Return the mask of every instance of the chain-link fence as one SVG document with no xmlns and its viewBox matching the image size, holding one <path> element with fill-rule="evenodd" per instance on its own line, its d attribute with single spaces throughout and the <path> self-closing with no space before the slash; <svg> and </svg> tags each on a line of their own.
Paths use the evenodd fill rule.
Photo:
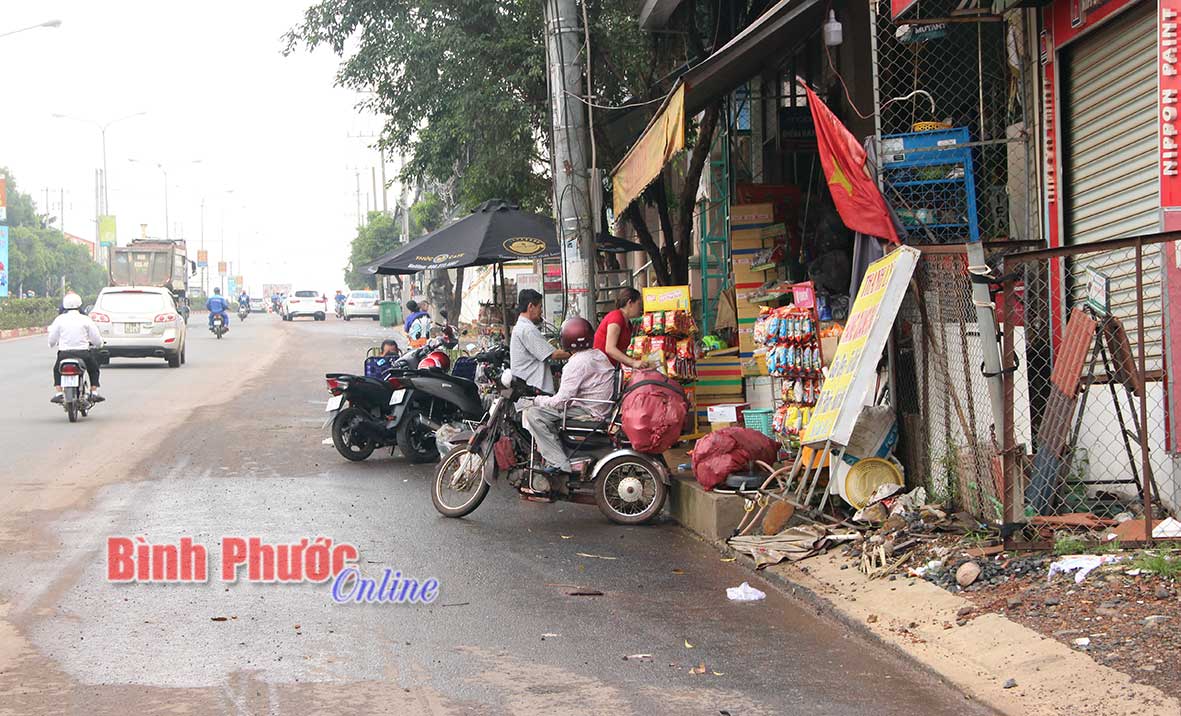
<svg viewBox="0 0 1181 716">
<path fill-rule="evenodd" d="M 1134 515 L 1175 513 L 1181 501 L 1181 483 L 1174 471 L 1175 438 L 1167 426 L 1169 404 L 1163 323 L 1167 303 L 1162 294 L 1161 255 L 1167 248 L 1160 234 L 1010 255 L 1004 259 L 1004 273 L 1009 277 L 998 317 L 1005 325 L 1005 364 L 1017 368 L 1006 377 L 1008 435 L 1000 437 L 1007 457 L 1006 516 L 1012 521 L 1085 512 L 1109 519 L 1126 512 Z"/>
<path fill-rule="evenodd" d="M 1000 521 L 1002 507 L 1000 454 L 988 388 L 983 372 L 984 346 L 977 322 L 965 246 L 927 247 L 913 277 L 912 289 L 900 310 L 895 337 L 895 401 L 900 421 L 901 455 L 913 484 L 922 484 L 933 499 L 992 522 Z"/>
<path fill-rule="evenodd" d="M 880 138 L 884 139 L 881 159 L 888 162 L 891 152 L 890 137 L 939 128 L 965 131 L 969 148 L 974 210 L 973 235 L 968 234 L 964 215 L 969 209 L 961 193 L 950 192 L 949 180 L 963 178 L 963 167 L 931 165 L 908 177 L 905 192 L 886 178 L 884 191 L 912 235 L 912 243 L 963 243 L 971 240 L 1036 239 L 1039 231 L 1034 131 L 1027 116 L 1034 97 L 1034 84 L 1026 72 L 1028 45 L 1021 12 L 1007 13 L 1004 22 L 937 22 L 941 18 L 949 18 L 962 3 L 957 0 L 924 0 L 897 20 L 892 19 L 889 0 L 879 0 L 874 7 L 876 49 L 874 60 Z M 910 24 L 921 17 L 927 24 Z"/>
</svg>

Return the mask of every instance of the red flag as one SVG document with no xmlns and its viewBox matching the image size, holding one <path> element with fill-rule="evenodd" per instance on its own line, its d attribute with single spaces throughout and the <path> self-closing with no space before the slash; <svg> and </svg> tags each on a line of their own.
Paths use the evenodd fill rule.
<svg viewBox="0 0 1181 716">
<path fill-rule="evenodd" d="M 822 169 L 835 205 L 844 224 L 854 231 L 900 243 L 882 195 L 867 169 L 867 156 L 862 146 L 811 89 L 806 87 L 808 101 L 815 127 Z"/>
</svg>

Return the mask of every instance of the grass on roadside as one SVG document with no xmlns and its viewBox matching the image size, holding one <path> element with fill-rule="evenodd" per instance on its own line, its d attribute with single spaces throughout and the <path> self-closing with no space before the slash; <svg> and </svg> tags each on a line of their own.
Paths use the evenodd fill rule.
<svg viewBox="0 0 1181 716">
<path fill-rule="evenodd" d="M 1054 554 L 1058 556 L 1076 554 L 1085 554 L 1092 551 L 1090 545 L 1084 540 L 1068 532 L 1059 532 L 1055 534 L 1055 539 L 1053 549 Z"/>
<path fill-rule="evenodd" d="M 1155 575 L 1166 578 L 1176 578 L 1181 576 L 1181 554 L 1175 548 L 1157 551 L 1147 551 L 1139 555 L 1134 562 L 1134 567 Z"/>
</svg>

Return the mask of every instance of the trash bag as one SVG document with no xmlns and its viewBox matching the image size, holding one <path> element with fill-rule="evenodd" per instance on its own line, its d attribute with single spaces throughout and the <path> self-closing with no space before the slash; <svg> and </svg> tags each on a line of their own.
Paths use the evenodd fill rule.
<svg viewBox="0 0 1181 716">
<path fill-rule="evenodd" d="M 707 491 L 722 483 L 733 473 L 747 470 L 753 461 L 759 460 L 771 464 L 775 462 L 778 452 L 778 443 L 759 431 L 741 427 L 730 427 L 714 431 L 697 441 L 693 450 L 692 463 L 695 478 Z"/>
<path fill-rule="evenodd" d="M 621 411 L 623 429 L 633 449 L 641 453 L 661 454 L 669 449 L 679 439 L 689 406 L 683 387 L 657 371 L 639 371 L 634 374 L 623 392 Z"/>
</svg>

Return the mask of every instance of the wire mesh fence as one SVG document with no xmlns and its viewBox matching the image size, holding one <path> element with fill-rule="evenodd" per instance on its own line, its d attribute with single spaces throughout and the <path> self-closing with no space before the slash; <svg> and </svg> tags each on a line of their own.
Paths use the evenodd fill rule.
<svg viewBox="0 0 1181 716">
<path fill-rule="evenodd" d="M 1165 245 L 1156 239 L 1110 241 L 1005 257 L 1004 272 L 1010 276 L 998 316 L 1005 326 L 1007 364 L 1017 368 L 1010 374 L 1006 410 L 1012 428 L 1001 438 L 1007 454 L 1006 512 L 1011 521 L 1084 512 L 1111 519 L 1121 514 L 1174 513 L 1181 502 L 1181 485 L 1174 476 L 1167 419 L 1168 394 L 1163 347 L 1164 298 L 1161 289 L 1161 255 Z"/>
<path fill-rule="evenodd" d="M 1000 521 L 1002 476 L 999 446 L 986 379 L 981 367 L 984 362 L 984 346 L 978 326 L 964 245 L 926 250 L 916 270 L 910 294 L 904 302 L 898 318 L 895 347 L 896 401 L 901 423 L 902 458 L 913 483 L 923 485 L 934 499 L 992 522 Z"/>
<path fill-rule="evenodd" d="M 1004 22 L 954 22 L 927 24 L 907 24 L 913 14 L 928 20 L 950 17 L 961 4 L 958 0 L 925 0 L 898 20 L 892 19 L 889 0 L 878 0 L 874 15 L 876 47 L 874 60 L 883 162 L 890 160 L 890 138 L 931 129 L 966 130 L 967 146 L 971 148 L 968 171 L 973 181 L 974 236 L 959 228 L 969 209 L 962 194 L 953 192 L 950 180 L 963 179 L 964 167 L 953 164 L 924 166 L 917 176 L 905 176 L 906 190 L 887 179 L 884 183 L 885 194 L 912 234 L 912 243 L 961 243 L 971 240 L 1033 239 L 1039 235 L 1036 170 L 1032 129 L 1026 114 L 1034 96 L 1031 78 L 1026 76 L 1026 30 L 1021 12 L 1007 14 Z"/>
</svg>

